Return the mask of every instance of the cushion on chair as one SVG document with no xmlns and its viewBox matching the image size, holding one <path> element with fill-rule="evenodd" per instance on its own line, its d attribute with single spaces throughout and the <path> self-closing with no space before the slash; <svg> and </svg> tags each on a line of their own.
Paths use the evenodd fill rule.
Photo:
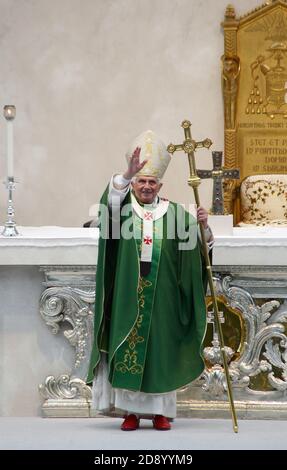
<svg viewBox="0 0 287 470">
<path fill-rule="evenodd" d="M 242 181 L 241 186 L 241 192 L 240 196 L 241 200 L 241 222 L 237 225 L 242 226 L 250 225 L 259 226 L 269 225 L 272 226 L 287 226 L 287 174 L 279 174 L 275 175 L 255 175 L 249 176 Z"/>
</svg>

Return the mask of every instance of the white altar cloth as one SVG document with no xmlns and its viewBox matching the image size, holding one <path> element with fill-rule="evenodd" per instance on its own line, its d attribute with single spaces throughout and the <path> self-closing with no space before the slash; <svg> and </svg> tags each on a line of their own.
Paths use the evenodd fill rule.
<svg viewBox="0 0 287 470">
<path fill-rule="evenodd" d="M 250 265 L 273 266 L 287 266 L 287 227 L 257 227 L 251 228 L 235 227 L 233 230 L 233 235 L 227 236 L 215 236 L 215 241 L 213 261 L 213 265 Z"/>
<path fill-rule="evenodd" d="M 10 237 L 5 237 L 0 235 L 0 265 L 96 265 L 97 259 L 97 252 L 99 232 L 98 228 L 73 228 L 53 226 L 31 227 L 17 227 L 20 236 Z M 0 227 L 0 234 L 2 231 L 4 227 Z"/>
<path fill-rule="evenodd" d="M 72 228 L 53 226 L 46 226 L 42 227 L 18 227 L 20 235 L 16 237 L 6 237 L 0 236 L 0 265 L 96 265 L 97 261 L 98 239 L 99 233 L 98 228 Z M 222 231 L 214 230 L 215 242 L 213 253 L 213 265 L 274 265 L 283 266 L 287 265 L 287 227 L 258 227 L 254 228 L 234 227 L 232 235 L 221 235 Z"/>
</svg>

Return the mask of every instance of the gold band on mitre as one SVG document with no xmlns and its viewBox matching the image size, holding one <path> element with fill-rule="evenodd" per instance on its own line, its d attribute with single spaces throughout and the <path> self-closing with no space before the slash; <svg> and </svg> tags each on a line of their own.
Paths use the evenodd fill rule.
<svg viewBox="0 0 287 470">
<path fill-rule="evenodd" d="M 140 161 L 147 160 L 147 162 L 142 169 L 138 172 L 136 176 L 152 176 L 157 178 L 161 180 L 165 172 L 171 159 L 171 155 L 166 151 L 166 146 L 158 137 L 153 131 L 149 130 L 142 133 L 133 141 L 126 154 L 127 161 L 128 162 L 137 146 L 141 148 Z"/>
</svg>

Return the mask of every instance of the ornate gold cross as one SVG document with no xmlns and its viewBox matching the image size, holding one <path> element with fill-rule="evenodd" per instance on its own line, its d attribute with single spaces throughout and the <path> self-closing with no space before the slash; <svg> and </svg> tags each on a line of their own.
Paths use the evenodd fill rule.
<svg viewBox="0 0 287 470">
<path fill-rule="evenodd" d="M 194 189 L 198 187 L 201 181 L 197 174 L 194 153 L 197 148 L 205 148 L 209 149 L 213 142 L 208 138 L 202 141 L 197 142 L 192 139 L 190 128 L 191 126 L 191 122 L 187 120 L 184 120 L 181 125 L 184 129 L 185 139 L 183 143 L 177 145 L 170 143 L 167 148 L 167 151 L 172 154 L 176 151 L 184 151 L 188 156 L 189 165 L 190 171 L 190 175 L 188 180 L 188 184 Z M 199 200 L 196 200 L 196 203 L 199 207 Z M 195 199 L 199 199 L 197 198 L 195 193 Z"/>
</svg>

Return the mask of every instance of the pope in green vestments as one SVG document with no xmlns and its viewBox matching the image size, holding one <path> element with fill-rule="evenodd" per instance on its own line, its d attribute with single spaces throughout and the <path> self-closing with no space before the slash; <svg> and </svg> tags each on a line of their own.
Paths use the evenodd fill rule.
<svg viewBox="0 0 287 470">
<path fill-rule="evenodd" d="M 113 183 L 121 194 L 116 210 L 112 211 L 111 184 L 102 196 L 100 208 L 109 208 L 107 217 L 101 217 L 101 230 L 97 268 L 94 337 L 87 382 L 92 384 L 103 353 L 107 358 L 109 383 L 113 389 L 120 389 L 147 394 L 163 394 L 174 391 L 196 379 L 203 371 L 202 344 L 206 330 L 205 283 L 205 269 L 202 259 L 196 219 L 180 205 L 160 198 L 157 194 L 161 187 L 156 170 L 155 156 L 162 158 L 158 166 L 162 171 L 163 151 L 158 151 L 158 144 L 152 132 L 148 131 L 140 148 L 135 149 L 128 161 L 128 170 L 121 177 L 120 184 Z M 204 223 L 208 231 L 206 210 L 199 208 L 198 219 Z M 117 223 L 120 234 L 116 239 L 111 236 L 113 223 Z M 139 155 L 143 152 L 145 160 L 140 164 Z M 130 179 L 135 176 L 135 180 L 130 186 Z"/>
</svg>

